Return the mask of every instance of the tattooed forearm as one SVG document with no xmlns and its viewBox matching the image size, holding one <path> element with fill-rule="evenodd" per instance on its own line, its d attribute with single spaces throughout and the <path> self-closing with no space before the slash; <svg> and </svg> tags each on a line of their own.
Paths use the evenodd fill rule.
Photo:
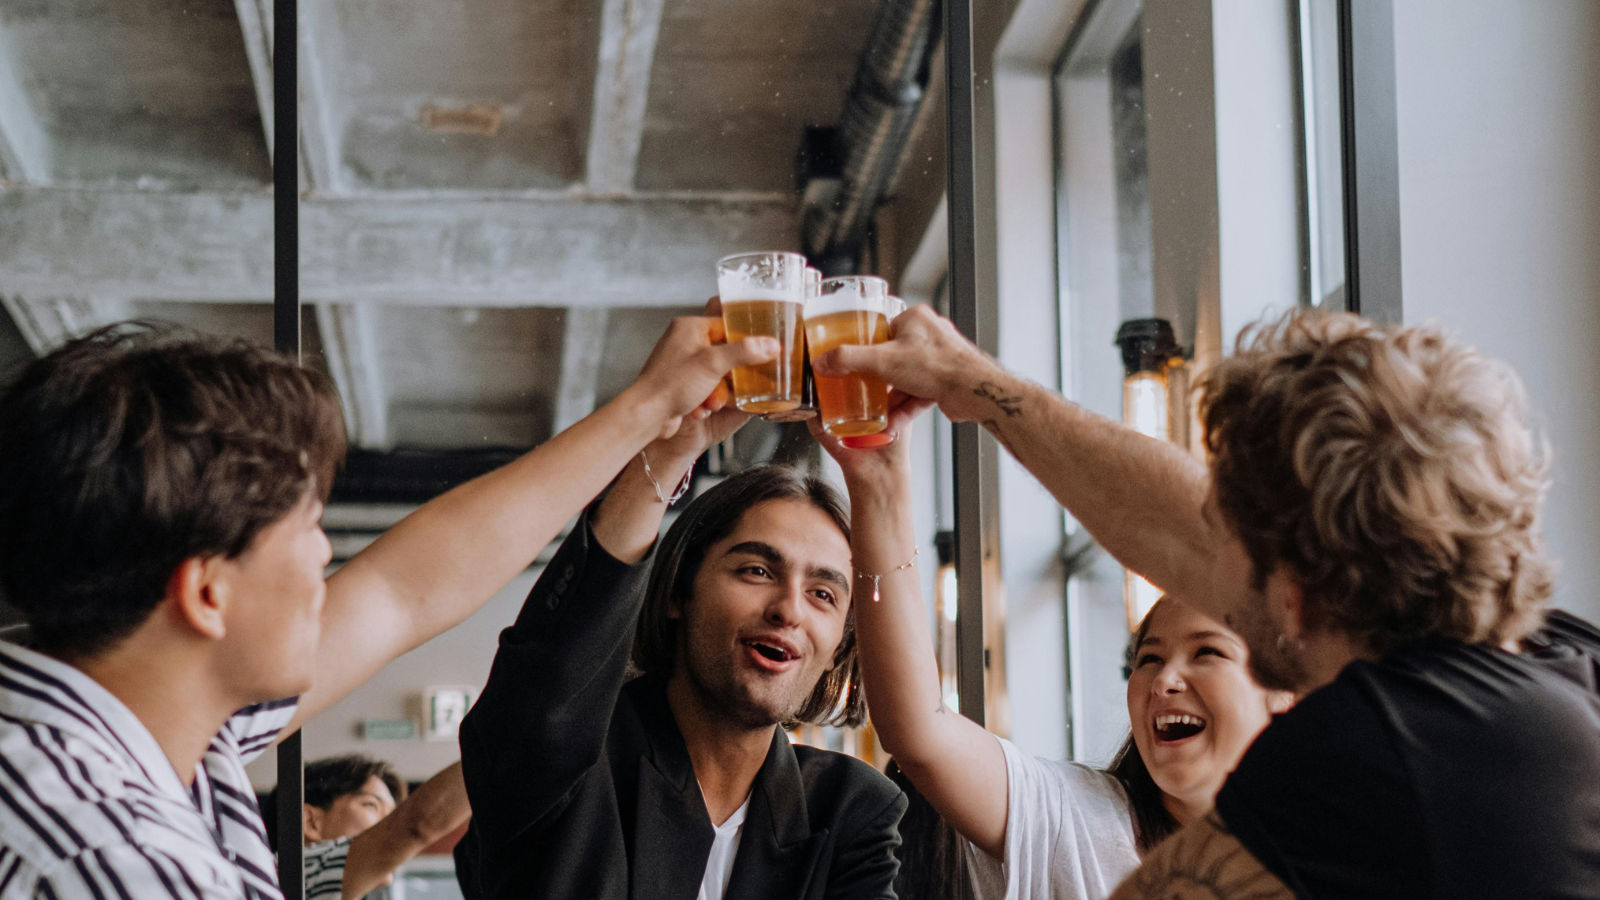
<svg viewBox="0 0 1600 900">
<path fill-rule="evenodd" d="M 1264 868 L 1230 832 L 1220 818 L 1213 811 L 1201 820 L 1194 822 L 1160 845 L 1145 858 L 1141 867 L 1122 884 L 1111 900 L 1131 900 L 1135 898 L 1162 898 L 1166 900 L 1285 900 L 1294 896 L 1279 879 Z"/>
<path fill-rule="evenodd" d="M 987 419 L 980 422 L 980 426 L 987 430 L 1006 451 L 1014 457 L 1018 456 L 1016 450 L 1009 439 L 1004 435 L 1000 429 L 998 420 L 994 419 Z"/>
<path fill-rule="evenodd" d="M 1016 417 L 1022 415 L 1021 404 L 1023 398 L 1019 395 L 1007 395 L 999 385 L 986 381 L 980 383 L 972 392 L 977 396 L 990 401 L 1008 417 Z"/>
</svg>

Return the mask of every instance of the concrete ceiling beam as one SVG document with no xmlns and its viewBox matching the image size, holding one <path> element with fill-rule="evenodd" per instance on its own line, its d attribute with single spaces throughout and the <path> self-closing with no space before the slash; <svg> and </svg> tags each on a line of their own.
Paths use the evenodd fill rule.
<svg viewBox="0 0 1600 900">
<path fill-rule="evenodd" d="M 36 299 L 7 293 L 0 301 L 26 342 L 36 355 L 42 356 L 69 340 L 124 317 L 118 304 L 76 296 L 59 296 Z"/>
<path fill-rule="evenodd" d="M 241 28 L 242 37 L 251 74 L 264 135 L 267 154 L 270 160 L 274 150 L 273 133 L 274 117 L 274 89 L 272 60 L 273 46 L 273 17 L 272 0 L 234 0 Z"/>
<path fill-rule="evenodd" d="M 314 198 L 301 202 L 301 297 L 308 302 L 370 302 L 417 306 L 554 307 L 699 306 L 714 289 L 714 260 L 738 250 L 793 248 L 798 238 L 798 211 L 791 197 L 770 195 L 718 199 L 690 196 L 595 199 L 559 195 L 493 199 L 420 196 L 397 198 Z M 268 302 L 272 291 L 273 199 L 259 194 L 171 194 L 33 189 L 0 192 L 0 293 L 27 296 L 109 296 L 143 300 Z"/>
<path fill-rule="evenodd" d="M 389 423 L 389 395 L 378 354 L 375 320 L 381 313 L 371 304 L 317 303 L 315 313 L 329 371 L 341 396 L 347 431 L 351 444 L 371 449 L 388 450 L 392 445 Z"/>
<path fill-rule="evenodd" d="M 303 190 L 337 194 L 342 188 L 338 158 L 340 152 L 333 125 L 333 102 L 327 91 L 321 58 L 317 45 L 313 9 L 307 8 L 299 17 L 299 82 L 300 180 Z M 272 0 L 235 0 L 247 57 L 253 81 L 269 159 L 274 153 L 274 125 L 275 121 L 273 63 L 274 18 Z"/>
<path fill-rule="evenodd" d="M 41 122 L 27 95 L 20 61 L 12 46 L 13 37 L 0 27 L 0 182 L 43 184 L 49 181 L 50 171 L 49 162 L 50 142 Z"/>
<path fill-rule="evenodd" d="M 600 35 L 586 161 L 586 181 L 590 190 L 599 194 L 625 194 L 633 191 L 644 127 L 650 77 L 661 25 L 664 0 L 603 0 Z"/>
<path fill-rule="evenodd" d="M 330 92 L 319 40 L 318 13 L 329 14 L 333 4 L 302 4 L 299 22 L 298 64 L 299 68 L 299 119 L 301 158 L 301 187 L 303 194 L 341 194 L 345 189 L 340 160 L 342 152 L 337 127 L 336 97 Z"/>
</svg>

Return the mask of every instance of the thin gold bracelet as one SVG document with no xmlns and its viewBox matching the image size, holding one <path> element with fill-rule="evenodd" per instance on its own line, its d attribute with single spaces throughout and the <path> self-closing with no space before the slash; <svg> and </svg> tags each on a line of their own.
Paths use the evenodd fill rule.
<svg viewBox="0 0 1600 900">
<path fill-rule="evenodd" d="M 875 603 L 880 601 L 879 583 L 882 577 L 913 567 L 917 561 L 920 554 L 920 548 L 914 548 L 912 557 L 902 564 L 882 573 L 869 573 L 856 568 L 854 571 L 857 578 L 869 578 L 872 582 L 872 593 L 871 600 Z"/>
</svg>

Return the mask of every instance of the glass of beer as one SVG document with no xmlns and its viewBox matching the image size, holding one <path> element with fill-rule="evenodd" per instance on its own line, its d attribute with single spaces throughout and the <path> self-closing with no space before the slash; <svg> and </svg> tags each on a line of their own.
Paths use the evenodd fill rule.
<svg viewBox="0 0 1600 900">
<path fill-rule="evenodd" d="M 802 352 L 802 385 L 800 402 L 794 409 L 790 410 L 764 414 L 763 419 L 774 422 L 797 422 L 816 418 L 818 414 L 815 384 L 808 354 Z M 821 273 L 818 269 L 808 266 L 804 274 L 804 294 L 807 304 L 820 294 Z M 802 328 L 801 339 L 803 344 L 805 335 Z"/>
<path fill-rule="evenodd" d="M 732 372 L 735 403 L 744 412 L 765 415 L 795 410 L 802 400 L 803 346 L 803 319 L 806 261 L 800 254 L 787 252 L 762 252 L 731 255 L 718 261 L 718 288 L 727 338 L 730 342 L 752 336 L 776 337 L 781 347 L 778 357 L 769 362 L 735 368 Z"/>
<path fill-rule="evenodd" d="M 870 345 L 888 341 L 889 323 L 904 307 L 903 301 L 889 295 L 887 281 L 873 276 L 844 276 L 822 280 L 819 297 L 807 303 L 805 318 L 808 348 L 813 358 L 841 345 Z M 876 434 L 887 428 L 888 387 L 881 379 L 860 372 L 841 376 L 814 375 L 823 430 L 840 439 Z"/>
</svg>

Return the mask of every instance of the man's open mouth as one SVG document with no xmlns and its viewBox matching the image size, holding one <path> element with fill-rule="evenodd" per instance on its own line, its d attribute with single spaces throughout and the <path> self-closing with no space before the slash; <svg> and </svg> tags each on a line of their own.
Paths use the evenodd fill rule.
<svg viewBox="0 0 1600 900">
<path fill-rule="evenodd" d="M 787 662 L 799 658 L 796 654 L 784 647 L 759 640 L 748 640 L 743 643 L 762 657 L 777 663 Z"/>
<path fill-rule="evenodd" d="M 1175 742 L 1197 735 L 1206 728 L 1205 720 L 1197 716 L 1186 714 L 1157 714 L 1154 723 L 1155 737 L 1162 742 Z"/>
</svg>

